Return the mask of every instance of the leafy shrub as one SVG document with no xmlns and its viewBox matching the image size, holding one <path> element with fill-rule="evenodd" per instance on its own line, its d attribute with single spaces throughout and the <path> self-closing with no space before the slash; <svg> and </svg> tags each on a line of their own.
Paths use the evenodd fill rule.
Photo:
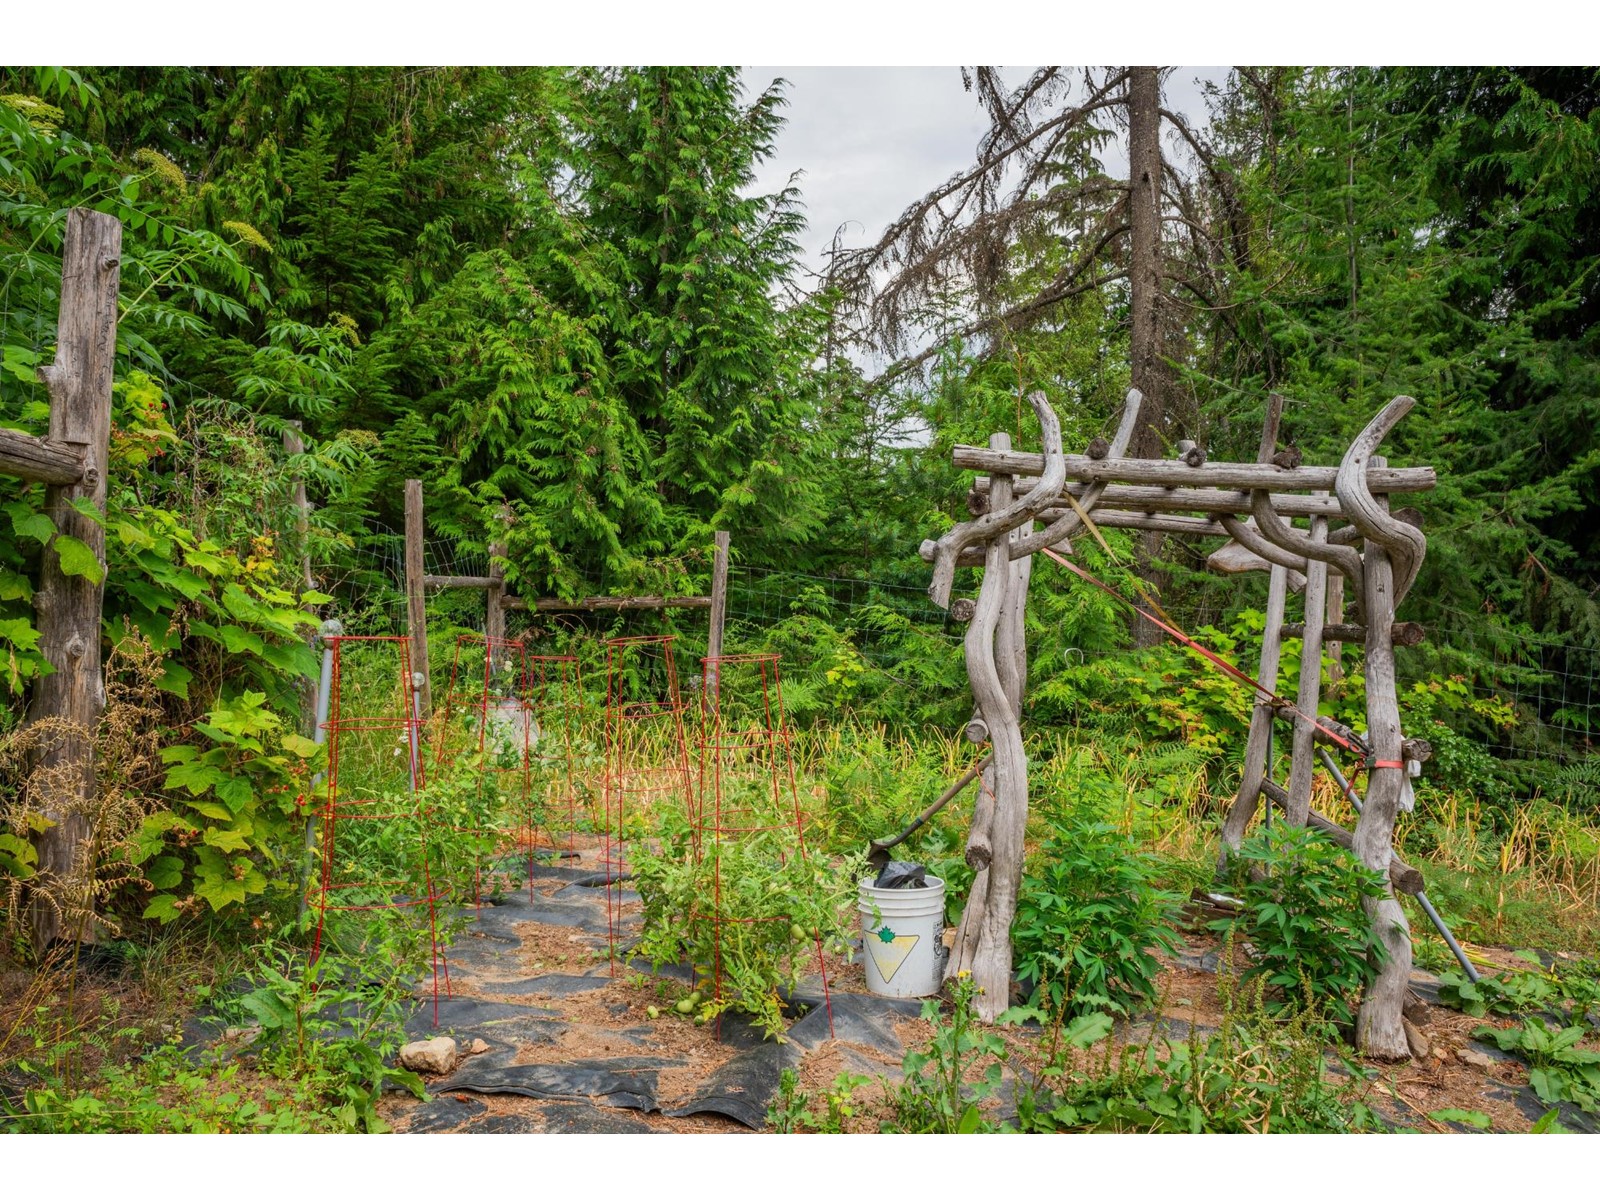
<svg viewBox="0 0 1600 1200">
<path fill-rule="evenodd" d="M 1081 814 L 1070 815 L 1040 850 L 1040 865 L 1024 878 L 1012 933 L 1018 979 L 1034 993 L 1035 1003 L 1067 1017 L 1100 1010 L 1126 1014 L 1156 998 L 1155 982 L 1160 967 L 1151 949 L 1173 950 L 1177 940 L 1172 926 L 1180 898 L 1156 888 L 1152 863 L 1115 827 Z"/>
<path fill-rule="evenodd" d="M 1366 869 L 1350 853 L 1310 828 L 1279 823 L 1246 839 L 1233 860 L 1233 887 L 1245 906 L 1240 916 L 1211 923 L 1214 929 L 1236 932 L 1249 940 L 1254 958 L 1244 980 L 1260 980 L 1280 993 L 1267 999 L 1268 1008 L 1279 1011 L 1307 1002 L 1321 1007 L 1329 1017 L 1344 1022 L 1352 1021 L 1352 1007 L 1361 991 L 1375 979 L 1383 950 L 1372 934 L 1361 901 L 1385 895 L 1386 881 L 1379 873 Z"/>
</svg>

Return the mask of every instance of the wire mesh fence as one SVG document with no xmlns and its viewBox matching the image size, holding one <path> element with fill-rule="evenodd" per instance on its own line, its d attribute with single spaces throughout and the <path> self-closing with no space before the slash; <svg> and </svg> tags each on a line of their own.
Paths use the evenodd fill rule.
<svg viewBox="0 0 1600 1200">
<path fill-rule="evenodd" d="M 786 673 L 798 681 L 836 668 L 840 642 L 819 636 L 824 627 L 847 636 L 851 653 L 865 668 L 922 691 L 924 705 L 959 704 L 967 691 L 960 646 L 967 627 L 931 602 L 922 586 L 883 579 L 739 566 L 730 569 L 727 602 L 728 650 L 759 651 L 782 648 Z M 1417 674 L 1439 676 L 1473 702 L 1459 720 L 1467 734 L 1500 758 L 1554 764 L 1579 763 L 1594 752 L 1600 732 L 1600 645 L 1507 634 L 1486 642 L 1481 619 L 1447 609 L 1429 627 L 1429 649 Z M 360 632 L 397 632 L 405 627 L 402 536 L 380 527 L 343 563 L 315 569 L 321 587 L 340 596 L 341 613 L 356 613 Z M 704 617 L 696 612 L 594 616 L 513 613 L 513 627 L 540 637 L 560 631 L 569 643 L 591 641 L 597 650 L 600 637 L 670 631 L 684 635 L 680 654 L 691 664 L 705 651 Z M 487 557 L 442 537 L 425 543 L 425 569 L 431 574 L 486 575 Z M 1101 645 L 1072 645 L 1053 628 L 1036 635 L 1040 653 L 1071 666 L 1126 654 L 1130 639 Z M 1238 604 L 1218 594 L 1166 609 L 1179 626 L 1193 632 L 1211 626 L 1226 627 Z M 430 596 L 430 608 L 461 629 L 482 630 L 484 601 L 479 593 L 459 593 L 453 598 Z M 1239 645 L 1237 666 L 1253 673 L 1257 646 L 1252 639 Z M 911 673 L 902 669 L 912 654 L 945 668 Z M 1360 662 L 1358 646 L 1344 650 L 1347 667 Z M 1469 655 L 1474 669 L 1450 666 Z"/>
</svg>

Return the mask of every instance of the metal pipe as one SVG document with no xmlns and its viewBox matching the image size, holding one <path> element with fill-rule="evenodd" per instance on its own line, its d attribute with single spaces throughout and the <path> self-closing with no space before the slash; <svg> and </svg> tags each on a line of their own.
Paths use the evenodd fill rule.
<svg viewBox="0 0 1600 1200">
<path fill-rule="evenodd" d="M 1415 895 L 1418 903 L 1441 936 L 1472 983 L 1479 982 L 1480 976 L 1457 941 L 1446 923 L 1422 890 Z M 1326 748 L 1316 747 L 1318 756 L 1358 815 L 1362 812 L 1362 805 L 1352 785 L 1344 776 Z"/>
<path fill-rule="evenodd" d="M 313 741 L 318 745 L 325 745 L 327 733 L 326 728 L 330 713 L 333 652 L 329 639 L 343 635 L 342 623 L 336 619 L 328 619 L 319 626 L 317 637 L 323 644 L 321 670 L 316 697 Z M 315 848 L 315 809 L 307 811 L 303 840 L 303 862 L 301 879 L 299 913 L 303 918 L 307 911 L 306 891 L 309 881 L 311 861 Z M 325 770 L 312 778 L 311 791 L 313 797 L 326 775 Z"/>
</svg>

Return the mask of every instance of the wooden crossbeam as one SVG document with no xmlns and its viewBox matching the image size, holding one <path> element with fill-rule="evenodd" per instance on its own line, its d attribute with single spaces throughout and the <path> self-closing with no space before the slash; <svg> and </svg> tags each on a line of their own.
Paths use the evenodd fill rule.
<svg viewBox="0 0 1600 1200">
<path fill-rule="evenodd" d="M 1095 460 L 1083 455 L 1065 455 L 1068 481 L 1136 485 L 1180 486 L 1187 485 L 1227 488 L 1261 488 L 1273 493 L 1333 490 L 1339 469 L 1333 467 L 1307 466 L 1285 469 L 1270 463 L 1239 463 L 1209 462 L 1194 468 L 1182 461 L 1126 458 Z M 1011 451 L 1000 452 L 977 446 L 956 445 L 951 458 L 958 468 L 1011 475 L 1040 476 L 1045 468 L 1043 454 Z M 1431 467 L 1370 469 L 1366 481 L 1372 493 L 1425 492 L 1437 485 L 1436 471 Z"/>
</svg>

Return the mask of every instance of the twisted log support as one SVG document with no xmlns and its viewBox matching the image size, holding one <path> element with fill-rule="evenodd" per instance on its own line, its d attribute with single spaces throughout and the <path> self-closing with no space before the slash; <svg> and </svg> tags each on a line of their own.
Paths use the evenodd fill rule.
<svg viewBox="0 0 1600 1200">
<path fill-rule="evenodd" d="M 984 781 L 986 786 L 976 803 L 966 856 L 976 873 L 947 969 L 947 978 L 968 970 L 981 991 L 975 1008 L 981 1020 L 992 1021 L 1009 1006 L 1012 957 L 1010 934 L 1022 872 L 1028 796 L 1026 762 L 1019 719 L 1026 682 L 1025 612 L 1032 558 L 1012 559 L 1014 545 L 1032 532 L 1027 524 L 989 542 L 985 574 L 965 645 L 968 675 L 993 747 L 993 761 Z M 990 444 L 1001 445 L 1008 439 L 999 433 Z M 1009 478 L 998 491 L 1009 492 Z"/>
<path fill-rule="evenodd" d="M 1036 515 L 1059 499 L 1066 477 L 1059 422 L 1042 392 L 1033 392 L 1028 399 L 1040 424 L 1045 456 L 1044 470 L 1037 484 L 1026 496 L 1003 505 L 991 502 L 991 512 L 972 521 L 958 524 L 930 545 L 925 542 L 922 550 L 925 558 L 930 557 L 933 563 L 933 576 L 929 589 L 931 600 L 942 609 L 949 607 L 955 571 L 962 551 L 968 547 L 985 542 L 1007 547 L 1006 534 L 1018 526 L 1031 522 Z"/>
<path fill-rule="evenodd" d="M 1398 708 L 1392 628 L 1398 598 L 1416 577 L 1426 542 L 1413 526 L 1393 520 L 1364 484 L 1368 468 L 1386 465 L 1372 450 L 1415 402 L 1400 396 L 1379 413 L 1352 445 L 1341 463 L 1335 490 L 1350 520 L 1368 535 L 1365 556 L 1365 595 L 1368 624 L 1365 664 L 1368 738 L 1373 750 L 1366 801 L 1354 829 L 1353 850 L 1362 863 L 1373 870 L 1386 871 L 1393 854 L 1394 825 L 1404 791 L 1403 742 Z M 1402 1013 L 1412 961 L 1412 946 L 1407 919 L 1391 888 L 1385 896 L 1363 902 L 1376 939 L 1386 954 L 1375 982 L 1368 988 L 1357 1017 L 1357 1047 L 1363 1054 L 1396 1062 L 1410 1057 Z"/>
</svg>

